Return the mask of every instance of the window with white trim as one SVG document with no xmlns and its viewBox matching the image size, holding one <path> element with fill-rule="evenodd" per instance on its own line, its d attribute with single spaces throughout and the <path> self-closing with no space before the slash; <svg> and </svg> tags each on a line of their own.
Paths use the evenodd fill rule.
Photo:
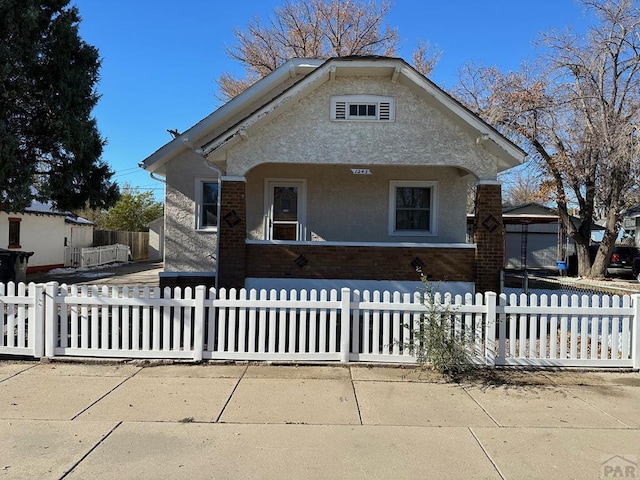
<svg viewBox="0 0 640 480">
<path fill-rule="evenodd" d="M 345 96 L 335 96 L 331 97 L 331 120 L 338 121 L 371 121 L 392 122 L 395 118 L 395 106 L 393 97 L 387 97 L 372 95 L 349 95 Z"/>
<path fill-rule="evenodd" d="M 429 181 L 391 181 L 389 196 L 389 234 L 397 236 L 412 236 L 427 235 L 432 236 L 437 234 L 436 221 L 436 213 L 437 183 Z"/>
<path fill-rule="evenodd" d="M 217 180 L 207 179 L 196 179 L 196 229 L 201 230 L 217 230 L 218 210 L 219 185 Z"/>
</svg>

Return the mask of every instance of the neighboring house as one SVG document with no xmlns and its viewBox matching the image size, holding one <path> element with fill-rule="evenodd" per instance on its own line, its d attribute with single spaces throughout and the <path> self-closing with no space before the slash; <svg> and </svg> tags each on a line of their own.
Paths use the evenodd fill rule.
<svg viewBox="0 0 640 480">
<path fill-rule="evenodd" d="M 49 205 L 37 202 L 33 202 L 31 206 L 20 212 L 0 212 L 0 248 L 31 252 L 35 252 L 28 260 L 27 272 L 45 271 L 64 266 L 65 246 L 89 247 L 92 245 L 94 224 L 90 221 L 67 212 L 61 212 L 54 209 Z"/>
<path fill-rule="evenodd" d="M 164 257 L 164 217 L 159 217 L 148 224 L 149 229 L 148 254 L 148 259 L 151 261 L 162 261 Z"/>
<path fill-rule="evenodd" d="M 500 183 L 497 174 L 522 162 L 526 154 L 401 59 L 382 57 L 344 57 L 325 60 L 292 59 L 146 158 L 142 165 L 154 176 L 165 177 L 165 271 L 161 276 L 161 285 L 213 284 L 216 279 L 218 287 L 280 288 L 353 287 L 416 291 L 418 265 L 432 281 L 447 282 L 447 287 L 469 291 L 497 290 L 504 257 Z M 466 243 L 466 193 L 471 182 L 477 184 L 475 244 Z"/>
<path fill-rule="evenodd" d="M 636 246 L 640 246 L 640 205 L 627 209 L 624 213 L 622 225 L 624 232 L 625 237 L 632 239 Z"/>
</svg>

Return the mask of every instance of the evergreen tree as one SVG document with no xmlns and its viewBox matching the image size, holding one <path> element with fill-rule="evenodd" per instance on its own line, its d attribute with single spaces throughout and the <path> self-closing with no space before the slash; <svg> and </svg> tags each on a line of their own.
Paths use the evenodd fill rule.
<svg viewBox="0 0 640 480">
<path fill-rule="evenodd" d="M 101 157 L 104 144 L 91 113 L 99 98 L 94 87 L 99 78 L 100 59 L 96 48 L 85 43 L 77 34 L 80 18 L 77 8 L 68 6 L 69 0 L 0 0 L 0 209 L 14 211 L 27 207 L 34 198 L 41 201 L 51 201 L 59 210 L 71 210 L 86 204 L 95 208 L 111 206 L 118 199 L 118 187 L 111 179 L 113 173 Z"/>
</svg>

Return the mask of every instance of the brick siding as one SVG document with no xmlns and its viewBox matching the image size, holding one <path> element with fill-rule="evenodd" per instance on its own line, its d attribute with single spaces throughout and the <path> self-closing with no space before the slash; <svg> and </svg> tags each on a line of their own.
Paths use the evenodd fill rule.
<svg viewBox="0 0 640 480">
<path fill-rule="evenodd" d="M 245 181 L 231 181 L 223 179 L 220 192 L 220 203 L 219 242 L 217 255 L 218 267 L 218 287 L 244 287 L 246 257 L 246 250 L 245 246 L 246 230 Z"/>
<path fill-rule="evenodd" d="M 504 267 L 504 227 L 502 217 L 501 184 L 478 184 L 476 195 L 476 214 L 474 220 L 474 241 L 477 247 L 476 254 L 476 292 L 482 292 L 491 291 L 498 292 L 500 287 L 500 272 Z"/>
<path fill-rule="evenodd" d="M 387 280 L 416 281 L 420 278 L 411 262 L 417 257 L 424 263 L 422 270 L 429 279 L 435 281 L 456 281 L 473 282 L 475 270 L 475 249 L 401 247 L 335 246 L 318 243 L 313 245 L 251 244 L 246 245 L 247 263 L 246 273 L 248 277 L 269 278 L 355 279 L 366 280 Z"/>
</svg>

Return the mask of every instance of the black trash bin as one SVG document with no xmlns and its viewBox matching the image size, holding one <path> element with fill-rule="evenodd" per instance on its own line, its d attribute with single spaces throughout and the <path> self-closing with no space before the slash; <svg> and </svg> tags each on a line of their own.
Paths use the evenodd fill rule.
<svg viewBox="0 0 640 480">
<path fill-rule="evenodd" d="M 15 270 L 15 282 L 26 282 L 26 277 L 28 260 L 35 252 L 17 251 L 16 254 L 14 270 Z"/>
<path fill-rule="evenodd" d="M 0 283 L 6 283 L 11 281 L 15 281 L 15 270 L 17 253 L 18 252 L 4 249 L 0 249 Z"/>
</svg>

